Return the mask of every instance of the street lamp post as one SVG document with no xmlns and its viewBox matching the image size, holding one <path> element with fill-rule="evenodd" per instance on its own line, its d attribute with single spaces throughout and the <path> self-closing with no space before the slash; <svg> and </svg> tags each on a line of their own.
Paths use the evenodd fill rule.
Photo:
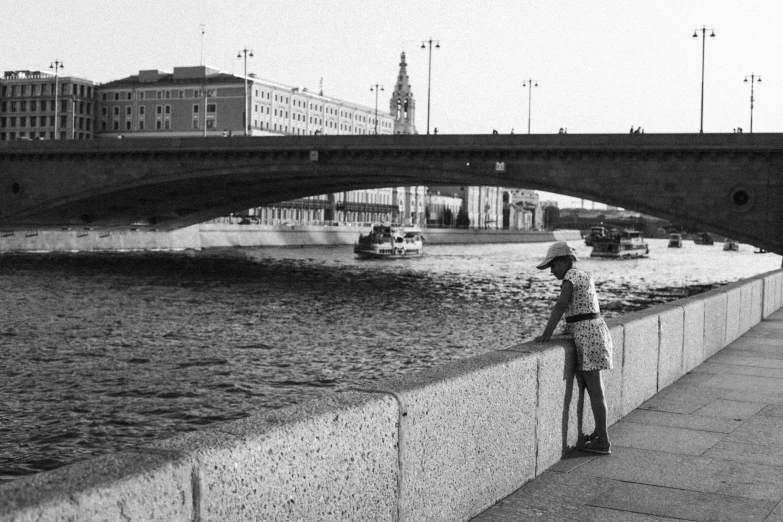
<svg viewBox="0 0 783 522">
<path fill-rule="evenodd" d="M 375 134 L 378 135 L 378 98 L 379 92 L 384 91 L 384 87 L 377 83 L 370 88 L 371 92 L 375 91 Z"/>
<path fill-rule="evenodd" d="M 423 49 L 427 47 L 427 43 L 429 46 L 429 51 L 428 74 L 428 93 L 427 116 L 427 134 L 429 134 L 430 124 L 430 110 L 431 88 L 431 67 L 432 47 L 433 41 L 431 38 L 427 41 L 423 41 L 421 47 Z M 435 41 L 435 48 L 440 48 L 439 41 Z"/>
<path fill-rule="evenodd" d="M 58 118 L 59 94 L 58 80 L 59 74 L 59 69 L 64 68 L 64 64 L 58 60 L 56 60 L 50 64 L 50 69 L 54 69 L 55 73 L 55 95 L 54 118 L 54 139 L 57 140 L 58 138 L 58 130 L 57 126 Z"/>
<path fill-rule="evenodd" d="M 253 54 L 252 50 L 245 48 L 238 52 L 237 58 L 242 58 L 244 54 L 244 104 L 243 117 L 244 135 L 247 136 L 248 134 L 249 121 L 248 120 L 248 97 L 247 74 L 247 60 L 248 56 L 252 58 Z"/>
<path fill-rule="evenodd" d="M 537 80 L 530 79 L 526 81 L 528 82 L 523 82 L 523 87 L 529 87 L 529 96 L 528 119 L 528 134 L 531 134 L 531 119 L 532 97 L 532 87 L 538 87 Z"/>
<path fill-rule="evenodd" d="M 703 26 L 703 28 L 694 30 L 693 38 L 698 38 L 698 31 L 702 31 L 703 42 L 702 63 L 701 91 L 701 108 L 700 129 L 700 133 L 703 133 L 703 120 L 704 98 L 704 80 L 705 60 L 706 38 L 706 26 Z M 714 29 L 709 29 L 711 32 L 710 38 L 714 38 L 715 36 Z"/>
<path fill-rule="evenodd" d="M 751 78 L 750 83 L 751 87 L 750 106 L 750 132 L 753 133 L 753 119 L 754 97 L 754 84 L 762 82 L 760 76 L 756 76 L 755 74 L 751 74 Z M 748 83 L 747 75 L 744 80 L 745 83 Z"/>
</svg>

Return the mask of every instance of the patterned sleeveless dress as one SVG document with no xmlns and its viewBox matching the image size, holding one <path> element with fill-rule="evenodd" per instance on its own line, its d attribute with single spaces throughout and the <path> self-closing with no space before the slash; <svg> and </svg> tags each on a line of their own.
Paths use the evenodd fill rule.
<svg viewBox="0 0 783 522">
<path fill-rule="evenodd" d="M 577 368 L 582 371 L 609 370 L 613 368 L 612 361 L 612 355 L 613 345 L 611 336 L 603 318 L 583 320 L 567 324 L 567 332 L 574 337 L 577 354 Z M 582 314 L 600 313 L 598 300 L 592 276 L 587 272 L 572 267 L 564 276 L 564 281 L 570 281 L 573 286 L 572 296 L 564 316 L 569 317 Z"/>
</svg>

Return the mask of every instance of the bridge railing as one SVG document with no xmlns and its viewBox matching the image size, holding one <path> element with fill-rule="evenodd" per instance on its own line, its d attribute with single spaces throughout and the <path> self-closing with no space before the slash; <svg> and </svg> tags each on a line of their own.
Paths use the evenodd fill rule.
<svg viewBox="0 0 783 522">
<path fill-rule="evenodd" d="M 334 394 L 325 398 L 113 454 L 10 482 L 0 487 L 0 521 L 116 519 L 182 521 L 203 520 L 468 520 L 552 466 L 575 444 L 579 430 L 592 431 L 590 408 L 574 376 L 574 347 L 570 340 L 561 338 L 549 343 L 526 343 L 374 384 L 370 388 Z M 783 300 L 783 271 L 777 270 L 689 298 L 608 320 L 614 343 L 614 370 L 605 373 L 610 425 L 723 348 L 780 307 Z"/>
</svg>

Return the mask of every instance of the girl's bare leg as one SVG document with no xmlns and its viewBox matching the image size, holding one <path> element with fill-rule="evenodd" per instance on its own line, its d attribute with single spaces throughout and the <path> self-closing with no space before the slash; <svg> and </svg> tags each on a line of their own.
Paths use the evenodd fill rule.
<svg viewBox="0 0 783 522">
<path fill-rule="evenodd" d="M 609 442 L 607 428 L 607 406 L 601 374 L 600 370 L 592 371 L 581 371 L 588 392 L 595 421 L 596 430 L 595 432 L 601 445 Z"/>
</svg>

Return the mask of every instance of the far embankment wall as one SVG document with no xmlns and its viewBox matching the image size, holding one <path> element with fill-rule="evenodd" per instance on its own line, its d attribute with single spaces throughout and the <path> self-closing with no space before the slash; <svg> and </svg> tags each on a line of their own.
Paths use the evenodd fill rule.
<svg viewBox="0 0 783 522">
<path fill-rule="evenodd" d="M 584 432 L 592 431 L 590 407 L 574 376 L 574 344 L 562 337 L 549 343 L 525 343 L 416 373 L 370 383 L 366 387 L 184 435 L 18 480 L 0 487 L 0 521 L 109 520 L 224 521 L 267 520 L 467 521 L 552 466 L 575 444 L 581 421 Z M 611 425 L 780 308 L 783 301 L 783 271 L 778 270 L 681 300 L 608 320 L 614 344 L 614 370 L 605 373 Z"/>
<path fill-rule="evenodd" d="M 170 231 L 155 231 L 142 228 L 37 230 L 23 230 L 0 232 L 0 252 L 110 251 L 179 250 L 236 247 L 269 247 L 339 245 L 351 245 L 357 242 L 360 232 L 368 232 L 368 227 L 332 226 L 287 226 L 220 224 L 201 224 Z M 581 236 L 578 230 L 547 231 L 468 230 L 447 229 L 424 229 L 425 244 L 513 243 L 579 240 Z"/>
</svg>

